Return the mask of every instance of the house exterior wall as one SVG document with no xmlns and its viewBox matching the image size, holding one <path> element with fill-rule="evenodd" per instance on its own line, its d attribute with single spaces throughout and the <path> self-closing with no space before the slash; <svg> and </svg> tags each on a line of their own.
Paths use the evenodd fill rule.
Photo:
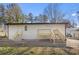
<svg viewBox="0 0 79 59">
<path fill-rule="evenodd" d="M 50 29 L 52 32 L 54 29 L 58 29 L 65 37 L 65 24 L 34 24 L 30 25 L 32 24 L 28 25 L 30 24 L 27 24 L 23 25 L 9 25 L 9 39 L 13 39 L 14 41 L 14 36 L 16 32 L 21 32 L 22 33 L 22 37 L 21 38 L 23 39 L 49 39 L 44 37 L 44 38 L 43 37 L 39 37 L 37 31 L 38 33 L 38 29 Z M 27 25 L 27 30 L 25 32 L 25 25 Z"/>
<path fill-rule="evenodd" d="M 66 35 L 69 34 L 73 37 L 71 38 L 79 38 L 79 31 L 75 31 L 79 28 L 67 28 L 66 31 Z"/>
<path fill-rule="evenodd" d="M 66 31 L 66 35 L 70 34 L 74 39 L 74 36 L 75 28 L 67 28 Z"/>
<path fill-rule="evenodd" d="M 76 39 L 79 39 L 79 31 L 75 31 L 74 35 Z"/>
</svg>

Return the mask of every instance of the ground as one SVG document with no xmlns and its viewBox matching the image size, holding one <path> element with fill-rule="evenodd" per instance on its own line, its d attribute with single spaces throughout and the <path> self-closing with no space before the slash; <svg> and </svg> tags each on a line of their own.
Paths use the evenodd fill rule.
<svg viewBox="0 0 79 59">
<path fill-rule="evenodd" d="M 5 40 L 0 40 L 0 54 L 3 55 L 75 55 L 79 54 L 79 48 L 75 48 L 65 47 L 65 44 L 64 43 L 60 44 L 55 44 L 55 46 L 52 42 L 45 40 L 47 41 L 24 41 L 26 40 L 19 41 Z M 43 46 L 42 47 L 42 45 L 43 45 Z M 34 46 L 35 46 L 35 47 L 34 48 Z"/>
<path fill-rule="evenodd" d="M 45 39 L 44 40 L 0 40 L 0 45 L 2 47 L 8 46 L 8 47 L 66 47 L 66 42 L 64 42 L 62 43 L 62 42 L 59 42 L 59 41 L 57 42 L 56 40 L 56 43 L 50 42 L 50 40 L 47 39 L 45 40 Z M 58 42 L 59 42 L 59 43 Z"/>
<path fill-rule="evenodd" d="M 46 47 L 0 47 L 0 54 L 3 55 L 78 55 L 79 53 L 79 48 L 60 48 Z"/>
</svg>

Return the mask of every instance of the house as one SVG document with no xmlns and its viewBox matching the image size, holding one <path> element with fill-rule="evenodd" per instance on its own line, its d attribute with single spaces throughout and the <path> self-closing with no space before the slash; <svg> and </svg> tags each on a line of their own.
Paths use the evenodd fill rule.
<svg viewBox="0 0 79 59">
<path fill-rule="evenodd" d="M 30 39 L 34 40 L 43 39 L 56 39 L 53 37 L 57 37 L 53 35 L 57 35 L 60 40 L 62 37 L 62 41 L 63 40 L 67 39 L 65 38 L 66 34 L 66 27 L 67 23 L 7 23 L 5 27 L 6 27 L 7 34 L 9 39 L 12 40 L 14 40 L 18 38 L 18 40 L 23 39 L 27 39 L 25 40 L 29 39 L 30 41 Z"/>
<path fill-rule="evenodd" d="M 77 39 L 79 39 L 79 28 L 77 29 L 76 29 L 74 33 L 74 37 Z"/>
<path fill-rule="evenodd" d="M 74 34 L 77 28 L 74 28 L 70 27 L 72 28 L 67 28 L 66 31 L 66 35 L 70 37 L 74 38 Z"/>
<path fill-rule="evenodd" d="M 68 28 L 67 27 L 66 32 L 67 37 L 68 35 L 73 38 L 78 39 L 79 37 L 79 27 L 76 27 L 72 28 Z"/>
</svg>

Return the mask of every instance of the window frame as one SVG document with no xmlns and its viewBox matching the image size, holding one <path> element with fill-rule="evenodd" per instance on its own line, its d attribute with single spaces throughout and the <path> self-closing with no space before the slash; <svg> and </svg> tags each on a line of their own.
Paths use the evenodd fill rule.
<svg viewBox="0 0 79 59">
<path fill-rule="evenodd" d="M 24 28 L 25 30 L 26 32 L 27 30 L 27 26 L 26 24 Z"/>
</svg>

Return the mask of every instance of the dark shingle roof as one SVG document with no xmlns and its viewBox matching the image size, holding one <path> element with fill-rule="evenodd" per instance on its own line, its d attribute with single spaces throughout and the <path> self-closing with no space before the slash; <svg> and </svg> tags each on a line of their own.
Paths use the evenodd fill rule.
<svg viewBox="0 0 79 59">
<path fill-rule="evenodd" d="M 28 25 L 35 24 L 69 24 L 67 23 L 6 23 L 6 25 L 21 25 L 30 24 Z"/>
</svg>

